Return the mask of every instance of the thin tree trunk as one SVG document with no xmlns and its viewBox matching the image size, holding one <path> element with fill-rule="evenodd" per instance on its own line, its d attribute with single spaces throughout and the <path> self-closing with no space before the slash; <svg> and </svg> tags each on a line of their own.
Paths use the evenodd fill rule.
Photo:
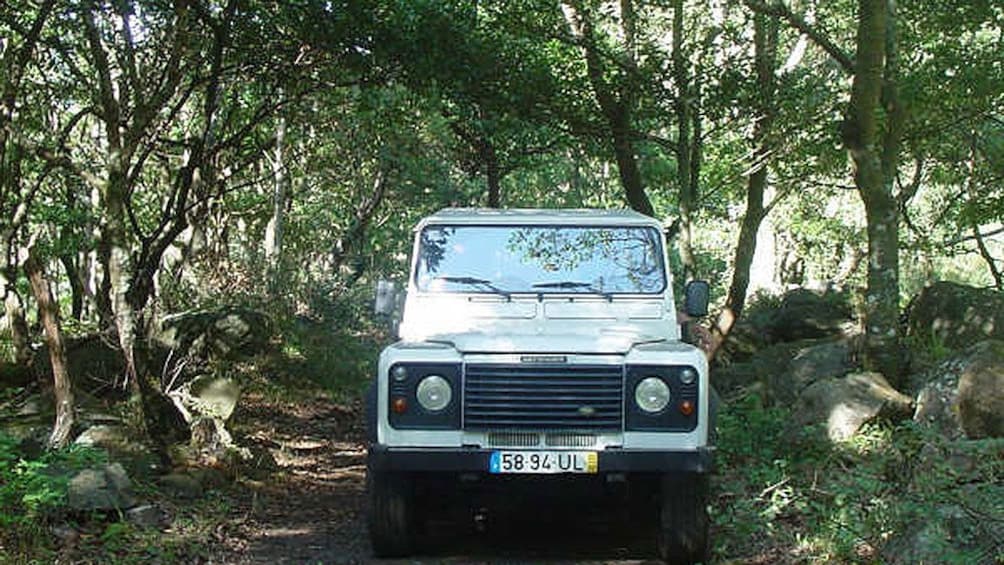
<svg viewBox="0 0 1004 565">
<path fill-rule="evenodd" d="M 632 209 L 649 216 L 654 216 L 654 208 L 646 193 L 635 153 L 629 117 L 625 108 L 618 108 L 613 110 L 608 118 L 613 139 L 613 147 L 618 168 L 619 176 L 622 185 L 629 205 Z"/>
<path fill-rule="evenodd" d="M 696 272 L 696 260 L 693 250 L 692 237 L 693 215 L 696 198 L 696 188 L 691 167 L 691 143 L 692 112 L 690 96 L 690 86 L 689 61 L 683 46 L 684 24 L 683 11 L 683 0 L 675 0 L 673 8 L 674 12 L 672 46 L 673 75 L 677 91 L 676 99 L 674 104 L 677 124 L 676 164 L 677 168 L 678 204 L 680 219 L 678 241 L 678 248 L 683 269 L 683 279 L 688 280 L 694 277 Z"/>
<path fill-rule="evenodd" d="M 370 196 L 360 204 L 352 223 L 337 241 L 331 253 L 332 272 L 337 274 L 351 253 L 363 238 L 376 212 L 382 204 L 386 190 L 386 178 L 383 170 L 378 170 L 372 184 Z"/>
<path fill-rule="evenodd" d="M 39 317 L 45 331 L 46 340 L 49 351 L 53 377 L 53 388 L 56 411 L 54 426 L 48 441 L 49 448 L 56 449 L 65 447 L 68 443 L 74 419 L 74 400 L 70 377 L 68 373 L 66 358 L 59 318 L 59 307 L 53 296 L 43 268 L 35 253 L 35 248 L 31 246 L 24 267 L 38 306 Z"/>
<path fill-rule="evenodd" d="M 288 196 L 288 177 L 285 170 L 285 147 L 286 119 L 280 116 L 276 128 L 276 140 L 272 165 L 273 173 L 273 198 L 272 215 L 266 228 L 265 245 L 265 251 L 268 273 L 268 286 L 270 294 L 276 295 L 282 287 L 282 255 L 285 218 Z"/>
<path fill-rule="evenodd" d="M 102 237 L 96 244 L 95 260 L 92 266 L 94 273 L 95 294 L 94 299 L 100 325 L 103 331 L 116 332 L 115 318 L 112 306 L 112 286 L 108 268 L 110 251 L 105 241 Z"/>
<path fill-rule="evenodd" d="M 71 316 L 74 320 L 81 321 L 83 315 L 84 293 L 84 286 L 81 280 L 74 256 L 68 253 L 60 255 L 59 259 L 67 273 L 67 279 L 70 285 L 71 295 Z"/>
<path fill-rule="evenodd" d="M 569 2 L 563 2 L 562 7 L 572 33 L 581 43 L 585 55 L 587 72 L 593 91 L 607 124 L 620 179 L 628 203 L 631 208 L 645 215 L 654 216 L 654 209 L 646 193 L 633 143 L 634 132 L 631 121 L 631 110 L 635 95 L 632 84 L 633 76 L 616 91 L 604 77 L 603 65 L 597 46 L 590 14 Z M 629 0 L 624 0 L 621 4 L 622 27 L 625 33 L 627 55 L 625 64 L 630 70 L 634 65 L 634 59 L 631 53 L 633 46 L 634 13 Z"/>
<path fill-rule="evenodd" d="M 985 242 L 983 237 L 979 231 L 979 227 L 974 225 L 972 228 L 974 238 L 981 256 L 987 264 L 995 283 L 995 288 L 1000 291 L 1004 291 L 1004 275 L 997 266 L 997 261 L 990 252 Z"/>
<path fill-rule="evenodd" d="M 5 312 L 10 330 L 16 363 L 21 366 L 27 366 L 32 358 L 32 352 L 30 346 L 29 330 L 26 318 L 22 299 L 14 285 L 14 277 L 8 274 L 4 277 L 4 302 Z"/>
<path fill-rule="evenodd" d="M 501 207 L 501 170 L 497 154 L 494 146 L 488 138 L 482 136 L 479 140 L 480 157 L 486 168 L 487 198 L 489 208 L 497 208 Z"/>
<path fill-rule="evenodd" d="M 977 250 L 987 265 L 995 284 L 996 290 L 1004 290 L 1004 275 L 1002 275 L 1001 270 L 997 267 L 997 263 L 986 244 L 984 236 L 980 232 L 978 223 L 974 223 L 971 227 L 973 238 L 977 246 Z M 977 154 L 976 139 L 976 133 L 972 132 L 972 137 L 970 147 L 970 154 L 967 163 L 967 188 L 971 200 L 977 199 L 976 188 L 976 174 L 975 174 Z"/>
</svg>

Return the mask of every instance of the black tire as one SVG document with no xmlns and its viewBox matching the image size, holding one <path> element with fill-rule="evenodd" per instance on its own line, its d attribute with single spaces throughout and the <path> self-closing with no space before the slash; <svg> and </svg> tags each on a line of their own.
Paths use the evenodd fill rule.
<svg viewBox="0 0 1004 565">
<path fill-rule="evenodd" d="M 379 472 L 370 470 L 367 474 L 368 508 L 368 527 L 374 555 L 378 557 L 402 557 L 410 555 L 415 550 L 415 533 L 416 521 L 415 517 L 414 488 L 412 477 L 405 473 Z"/>
<path fill-rule="evenodd" d="M 710 556 L 709 529 L 709 519 L 707 510 L 709 481 L 707 475 L 689 474 L 669 474 L 661 480 L 659 523 L 657 535 L 657 543 L 660 558 L 668 564 L 681 564 L 708 563 Z"/>
</svg>

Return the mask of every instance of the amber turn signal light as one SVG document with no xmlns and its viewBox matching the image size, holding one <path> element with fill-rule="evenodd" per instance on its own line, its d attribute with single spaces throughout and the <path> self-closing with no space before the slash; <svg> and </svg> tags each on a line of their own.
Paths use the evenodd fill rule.
<svg viewBox="0 0 1004 565">
<path fill-rule="evenodd" d="M 408 407 L 407 402 L 404 398 L 398 397 L 392 400 L 391 406 L 394 413 L 398 414 L 402 414 L 406 412 Z"/>
<path fill-rule="evenodd" d="M 692 402 L 688 400 L 682 401 L 679 406 L 679 409 L 682 414 L 686 416 L 690 416 L 694 410 L 694 406 Z"/>
</svg>

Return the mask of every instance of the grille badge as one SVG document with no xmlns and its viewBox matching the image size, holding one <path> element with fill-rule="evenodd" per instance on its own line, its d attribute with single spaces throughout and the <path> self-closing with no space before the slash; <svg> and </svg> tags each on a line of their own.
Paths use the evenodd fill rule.
<svg viewBox="0 0 1004 565">
<path fill-rule="evenodd" d="M 580 406 L 577 411 L 579 415 L 586 417 L 590 417 L 595 416 L 596 412 L 595 408 L 588 406 Z"/>
<path fill-rule="evenodd" d="M 523 355 L 520 359 L 522 363 L 544 364 L 563 363 L 567 363 L 567 357 L 563 355 Z"/>
</svg>

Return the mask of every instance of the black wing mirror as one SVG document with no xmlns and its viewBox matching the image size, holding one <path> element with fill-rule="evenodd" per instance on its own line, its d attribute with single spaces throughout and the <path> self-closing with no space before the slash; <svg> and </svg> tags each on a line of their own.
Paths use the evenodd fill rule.
<svg viewBox="0 0 1004 565">
<path fill-rule="evenodd" d="M 696 318 L 704 317 L 708 314 L 710 287 L 708 281 L 698 280 L 694 280 L 687 283 L 685 287 L 685 293 L 684 310 L 687 315 Z"/>
</svg>

